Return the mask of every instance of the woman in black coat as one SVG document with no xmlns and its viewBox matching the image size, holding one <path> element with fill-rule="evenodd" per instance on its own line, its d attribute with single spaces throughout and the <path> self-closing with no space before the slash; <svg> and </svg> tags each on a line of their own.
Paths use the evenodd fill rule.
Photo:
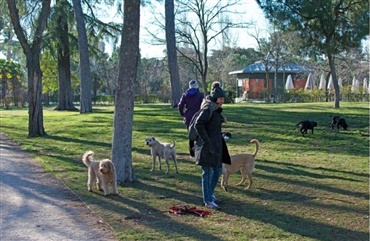
<svg viewBox="0 0 370 241">
<path fill-rule="evenodd" d="M 221 133 L 221 124 L 226 121 L 221 114 L 225 96 L 224 91 L 220 88 L 219 83 L 215 83 L 209 95 L 204 98 L 201 108 L 201 111 L 196 121 L 195 127 L 199 137 L 195 146 L 195 155 L 196 163 L 202 167 L 202 186 L 203 200 L 207 208 L 216 209 L 221 209 L 216 203 L 217 200 L 214 194 L 215 187 L 216 187 L 220 176 L 222 172 L 222 163 L 224 162 L 230 164 L 230 157 L 228 153 L 227 148 Z"/>
</svg>

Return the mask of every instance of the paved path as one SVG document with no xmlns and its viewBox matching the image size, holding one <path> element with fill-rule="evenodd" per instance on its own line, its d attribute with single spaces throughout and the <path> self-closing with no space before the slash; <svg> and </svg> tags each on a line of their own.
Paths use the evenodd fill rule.
<svg viewBox="0 0 370 241">
<path fill-rule="evenodd" d="M 39 163 L 35 160 L 23 149 L 12 142 L 2 133 L 0 133 L 0 240 L 5 241 L 16 240 L 18 241 L 49 240 L 79 240 L 110 241 L 117 240 L 109 227 L 97 216 L 73 193 L 57 179 L 43 169 Z"/>
</svg>

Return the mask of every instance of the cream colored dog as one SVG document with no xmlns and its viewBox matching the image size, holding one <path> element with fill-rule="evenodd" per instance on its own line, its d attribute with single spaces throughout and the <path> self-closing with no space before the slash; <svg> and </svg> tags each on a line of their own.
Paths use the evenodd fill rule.
<svg viewBox="0 0 370 241">
<path fill-rule="evenodd" d="M 118 192 L 116 182 L 116 173 L 114 165 L 112 161 L 108 159 L 104 159 L 100 161 L 94 161 L 93 157 L 94 153 L 93 151 L 86 151 L 82 158 L 83 163 L 88 167 L 88 181 L 87 183 L 88 191 L 92 191 L 92 187 L 96 181 L 96 186 L 99 191 L 103 190 L 105 195 L 110 194 L 107 186 L 111 185 L 113 190 L 112 194 L 118 195 Z"/>
<path fill-rule="evenodd" d="M 231 165 L 225 164 L 223 164 L 222 169 L 222 176 L 221 187 L 226 191 L 227 191 L 227 187 L 229 176 L 230 175 L 240 170 L 240 171 L 242 175 L 242 180 L 236 185 L 240 185 L 245 182 L 245 181 L 248 176 L 249 184 L 246 189 L 250 189 L 253 183 L 252 173 L 255 166 L 255 158 L 257 154 L 259 148 L 259 144 L 258 140 L 254 139 L 253 138 L 250 142 L 255 144 L 255 152 L 252 154 L 239 154 L 233 155 L 229 158 L 231 158 Z"/>
<path fill-rule="evenodd" d="M 178 172 L 177 161 L 177 155 L 175 147 L 175 144 L 165 143 L 160 142 L 153 137 L 147 137 L 145 141 L 147 145 L 151 147 L 152 163 L 152 169 L 149 171 L 153 171 L 155 168 L 155 161 L 157 156 L 158 158 L 159 164 L 159 168 L 161 171 L 161 157 L 164 158 L 167 165 L 167 169 L 166 174 L 168 174 L 169 170 L 169 159 L 171 156 L 174 161 L 175 165 L 176 173 L 180 173 Z"/>
</svg>

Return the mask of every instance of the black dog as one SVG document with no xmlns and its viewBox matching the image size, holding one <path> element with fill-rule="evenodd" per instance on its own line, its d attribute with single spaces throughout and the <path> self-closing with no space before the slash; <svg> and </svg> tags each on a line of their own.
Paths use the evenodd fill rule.
<svg viewBox="0 0 370 241">
<path fill-rule="evenodd" d="M 301 125 L 300 131 L 302 134 L 302 136 L 306 136 L 304 135 L 307 134 L 307 130 L 310 129 L 312 131 L 312 135 L 314 131 L 314 127 L 317 127 L 317 123 L 313 121 L 308 120 L 304 120 L 297 124 L 297 126 Z"/>
<path fill-rule="evenodd" d="M 338 116 L 333 116 L 332 119 L 331 127 L 333 130 L 335 125 L 336 126 L 338 130 L 341 126 L 344 130 L 347 130 L 348 125 L 347 124 L 344 118 L 342 118 Z"/>
</svg>

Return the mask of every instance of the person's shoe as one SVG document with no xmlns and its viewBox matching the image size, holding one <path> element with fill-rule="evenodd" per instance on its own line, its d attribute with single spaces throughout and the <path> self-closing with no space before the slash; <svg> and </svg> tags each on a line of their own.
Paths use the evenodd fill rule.
<svg viewBox="0 0 370 241">
<path fill-rule="evenodd" d="M 214 209 L 219 210 L 222 208 L 216 204 L 216 203 L 212 201 L 213 202 L 211 202 L 207 204 L 205 204 L 205 207 L 209 209 Z"/>
</svg>

